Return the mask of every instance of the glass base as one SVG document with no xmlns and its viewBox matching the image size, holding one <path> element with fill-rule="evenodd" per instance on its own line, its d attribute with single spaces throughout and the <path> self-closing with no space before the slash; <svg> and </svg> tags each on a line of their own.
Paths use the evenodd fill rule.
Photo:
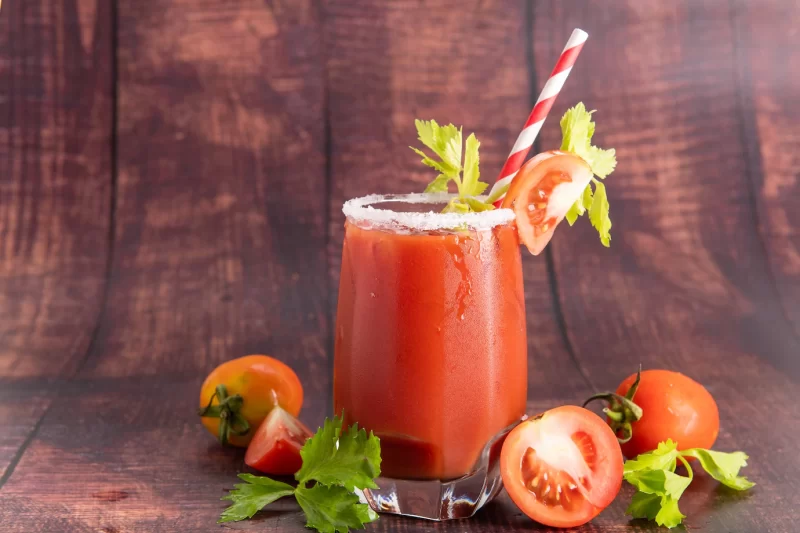
<svg viewBox="0 0 800 533">
<path fill-rule="evenodd" d="M 505 437 L 518 423 L 514 423 L 502 431 L 486 444 L 478 461 L 471 472 L 463 477 L 448 481 L 432 480 L 409 480 L 380 477 L 375 480 L 380 489 L 365 489 L 363 497 L 375 512 L 402 515 L 438 521 L 470 517 L 499 493 L 502 488 L 502 480 L 500 470 L 500 454 Z"/>
</svg>

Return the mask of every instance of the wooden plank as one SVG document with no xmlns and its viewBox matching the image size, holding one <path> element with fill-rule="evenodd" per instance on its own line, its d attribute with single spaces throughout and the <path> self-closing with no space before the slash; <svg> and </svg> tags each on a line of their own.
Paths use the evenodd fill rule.
<svg viewBox="0 0 800 533">
<path fill-rule="evenodd" d="M 307 397 L 301 417 L 313 428 L 330 409 L 330 372 L 326 351 L 328 338 L 323 93 L 323 71 L 318 13 L 314 2 L 267 4 L 258 0 L 230 3 L 120 0 L 117 4 L 118 77 L 117 186 L 112 268 L 107 307 L 84 366 L 47 417 L 0 497 L 8 505 L 3 515 L 5 530 L 182 531 L 215 530 L 224 488 L 232 486 L 243 452 L 224 450 L 201 427 L 195 413 L 199 382 L 218 363 L 250 353 L 269 353 L 293 366 L 303 383 Z"/>
<path fill-rule="evenodd" d="M 20 464 L 23 480 L 15 476 L 0 494 L 0 519 L 8 532 L 26 532 L 38 526 L 43 530 L 60 531 L 219 531 L 215 521 L 227 504 L 218 500 L 235 481 L 235 473 L 242 470 L 242 450 L 221 449 L 193 418 L 195 383 L 190 381 L 166 383 L 144 377 L 137 379 L 76 380 L 67 387 Z M 504 495 L 473 519 L 442 524 L 412 519 L 385 516 L 369 530 L 423 532 L 446 531 L 515 531 L 531 527 L 531 522 Z M 270 506 L 271 511 L 259 514 L 255 520 L 228 525 L 233 529 L 247 531 L 303 531 L 303 515 L 293 501 L 285 500 Z M 626 494 L 591 524 L 604 531 L 623 527 Z M 532 401 L 531 410 L 540 411 L 552 406 L 552 400 Z"/>
<path fill-rule="evenodd" d="M 112 104 L 110 10 L 104 3 L 58 3 L 33 1 L 6 3 L 0 17 L 0 111 L 0 307 L 0 428 L 0 487 L 10 474 L 21 450 L 51 399 L 51 390 L 60 377 L 73 374 L 90 344 L 102 303 L 107 258 L 110 199 L 111 110 Z"/>
<path fill-rule="evenodd" d="M 796 331 L 800 332 L 800 226 L 800 214 L 796 208 L 800 203 L 800 183 L 797 170 L 800 165 L 800 156 L 795 148 L 800 142 L 800 105 L 795 97 L 800 91 L 800 62 L 792 52 L 800 46 L 800 37 L 793 24 L 800 16 L 800 6 L 795 2 L 781 2 L 772 0 L 755 5 L 747 2 L 736 2 L 732 16 L 737 43 L 735 59 L 737 67 L 740 100 L 746 111 L 742 114 L 744 138 L 747 148 L 745 162 L 752 180 L 752 185 L 758 204 L 758 217 L 759 229 L 779 291 L 780 300 Z"/>
<path fill-rule="evenodd" d="M 416 140 L 415 118 L 463 125 L 465 135 L 474 130 L 480 141 L 482 179 L 493 182 L 532 107 L 526 60 L 525 5 L 497 1 L 443 2 L 431 5 L 408 1 L 387 3 L 362 1 L 328 3 L 326 15 L 326 42 L 329 88 L 331 194 L 330 245 L 333 313 L 335 306 L 343 233 L 342 203 L 347 199 L 368 194 L 421 192 L 435 175 L 407 147 Z M 529 394 L 532 399 L 556 396 L 572 399 L 588 386 L 581 378 L 562 381 L 560 377 L 576 375 L 562 341 L 553 307 L 544 258 L 525 258 L 524 267 L 531 361 Z"/>
<path fill-rule="evenodd" d="M 537 74 L 544 78 L 573 26 L 583 26 L 591 36 L 554 111 L 554 117 L 579 100 L 598 110 L 598 144 L 618 148 L 619 170 L 607 180 L 614 228 L 611 249 L 604 249 L 588 224 L 561 229 L 551 245 L 565 320 L 578 362 L 597 388 L 613 388 L 641 362 L 645 368 L 669 368 L 683 371 L 706 385 L 718 401 L 723 425 L 717 447 L 722 450 L 745 449 L 751 457 L 748 473 L 760 486 L 735 506 L 736 495 L 692 494 L 687 504 L 696 507 L 686 524 L 722 531 L 793 531 L 783 513 L 773 513 L 770 502 L 779 501 L 785 510 L 797 505 L 798 481 L 786 473 L 800 471 L 800 462 L 792 451 L 800 414 L 793 400 L 796 390 L 798 342 L 782 311 L 754 221 L 754 210 L 743 156 L 742 113 L 734 82 L 733 42 L 728 3 L 652 2 L 579 5 L 560 2 L 536 3 L 534 41 Z M 560 133 L 551 125 L 540 134 L 544 147 L 558 145 Z M 770 417 L 756 416 L 760 401 L 770 406 Z"/>
<path fill-rule="evenodd" d="M 119 46 L 118 186 L 113 274 L 108 309 L 99 329 L 98 348 L 90 354 L 84 376 L 172 375 L 199 380 L 218 363 L 251 353 L 268 353 L 290 364 L 300 375 L 307 392 L 306 414 L 310 423 L 317 423 L 328 408 L 329 373 L 325 347 L 328 332 L 325 267 L 323 71 L 319 58 L 320 46 L 317 14 L 311 1 L 273 6 L 254 0 L 223 5 L 192 0 L 143 3 L 131 0 L 118 3 Z"/>
</svg>

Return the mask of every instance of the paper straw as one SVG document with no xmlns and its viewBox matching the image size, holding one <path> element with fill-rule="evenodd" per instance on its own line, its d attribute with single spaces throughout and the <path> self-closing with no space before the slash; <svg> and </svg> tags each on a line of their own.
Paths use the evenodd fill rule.
<svg viewBox="0 0 800 533">
<path fill-rule="evenodd" d="M 576 28 L 572 33 L 567 43 L 540 94 L 534 107 L 514 145 L 506 161 L 490 194 L 492 197 L 500 190 L 511 182 L 524 162 L 531 148 L 570 72 L 588 36 L 586 32 Z M 504 194 L 499 196 L 496 205 L 500 204 Z"/>
</svg>

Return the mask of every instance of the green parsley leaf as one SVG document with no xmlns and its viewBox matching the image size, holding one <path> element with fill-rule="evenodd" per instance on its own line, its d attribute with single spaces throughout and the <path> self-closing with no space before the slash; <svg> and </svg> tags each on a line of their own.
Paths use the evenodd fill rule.
<svg viewBox="0 0 800 533">
<path fill-rule="evenodd" d="M 572 108 L 568 109 L 561 119 L 562 139 L 561 150 L 577 155 L 586 161 L 590 166 L 594 175 L 601 179 L 607 177 L 616 167 L 615 149 L 603 150 L 590 144 L 595 131 L 595 124 L 592 120 L 593 111 L 587 111 L 583 103 L 579 103 Z M 610 234 L 611 222 L 609 216 L 609 206 L 604 186 L 598 180 L 593 180 L 596 189 L 593 194 L 591 190 L 591 184 L 587 185 L 582 197 L 575 202 L 567 212 L 566 217 L 569 224 L 573 225 L 577 219 L 588 211 L 591 223 L 598 231 L 602 242 L 606 247 L 610 246 Z"/>
<path fill-rule="evenodd" d="M 625 474 L 625 480 L 634 486 L 640 491 L 649 494 L 668 495 L 678 500 L 691 481 L 691 478 L 677 475 L 673 472 L 666 470 L 642 470 Z"/>
<path fill-rule="evenodd" d="M 676 443 L 670 439 L 659 444 L 657 449 L 651 452 L 639 455 L 635 459 L 627 460 L 624 464 L 624 474 L 646 470 L 661 469 L 665 469 L 671 472 L 675 470 L 678 453 Z"/>
<path fill-rule="evenodd" d="M 680 524 L 685 516 L 679 511 L 677 499 L 662 495 L 656 494 L 650 494 L 640 491 L 635 493 L 630 504 L 625 513 L 635 518 L 643 518 L 651 520 L 655 520 L 658 525 L 673 528 Z"/>
<path fill-rule="evenodd" d="M 223 511 L 219 523 L 243 520 L 250 518 L 257 512 L 267 505 L 282 497 L 292 495 L 296 490 L 290 485 L 264 477 L 244 473 L 237 476 L 247 483 L 241 484 L 236 484 L 234 489 L 227 495 L 220 499 L 229 500 L 234 503 Z"/>
<path fill-rule="evenodd" d="M 581 155 L 589 145 L 595 130 L 595 125 L 591 119 L 592 112 L 587 111 L 584 104 L 581 102 L 575 106 L 567 110 L 561 119 L 560 124 L 562 132 L 562 141 L 561 150 Z"/>
<path fill-rule="evenodd" d="M 693 478 L 691 465 L 686 461 L 687 456 L 697 458 L 705 470 L 716 479 L 728 486 L 741 491 L 751 487 L 753 483 L 738 475 L 740 468 L 746 465 L 747 456 L 743 452 L 725 453 L 701 449 L 678 451 L 676 443 L 670 440 L 659 444 L 657 449 L 627 461 L 624 465 L 623 474 L 626 481 L 638 489 L 625 513 L 637 518 L 645 518 L 653 520 L 659 525 L 671 528 L 680 524 L 685 517 L 679 509 L 678 501 Z M 687 468 L 688 477 L 678 475 L 674 473 L 678 459 Z"/>
<path fill-rule="evenodd" d="M 584 190 L 582 197 L 577 200 L 571 207 L 566 214 L 566 218 L 571 227 L 577 219 L 590 209 L 593 201 L 593 194 L 591 186 L 587 186 Z"/>
<path fill-rule="evenodd" d="M 478 212 L 486 211 L 496 209 L 491 203 L 485 203 L 471 197 L 468 197 L 464 199 L 467 204 L 473 211 Z"/>
<path fill-rule="evenodd" d="M 455 171 L 445 163 L 440 161 L 437 161 L 429 157 L 422 151 L 412 147 L 409 147 L 424 159 L 420 160 L 425 165 L 435 169 L 444 175 L 448 175 L 448 182 L 453 176 L 458 174 Z"/>
<path fill-rule="evenodd" d="M 359 429 L 356 423 L 345 432 L 341 432 L 342 419 L 337 417 L 333 421 L 327 420 L 321 430 L 308 440 L 300 452 L 303 462 L 302 466 L 295 476 L 299 483 L 303 485 L 313 480 L 328 485 L 335 484 L 342 485 L 350 491 L 367 488 L 378 488 L 373 479 L 380 475 L 380 448 L 379 439 L 372 433 L 368 435 L 364 429 Z"/>
<path fill-rule="evenodd" d="M 464 195 L 474 196 L 481 193 L 475 191 L 478 189 L 480 173 L 479 170 L 479 149 L 480 143 L 472 132 L 468 137 L 466 141 L 466 149 L 462 185 L 460 192 Z"/>
<path fill-rule="evenodd" d="M 638 490 L 634 495 L 630 504 L 626 510 L 625 513 L 635 518 L 644 518 L 654 520 L 661 508 L 661 503 L 662 497 L 657 494 L 646 493 Z"/>
<path fill-rule="evenodd" d="M 678 508 L 678 500 L 668 496 L 664 496 L 661 500 L 661 507 L 655 517 L 656 523 L 660 526 L 671 528 L 678 526 L 685 517 Z"/>
<path fill-rule="evenodd" d="M 427 193 L 443 193 L 448 191 L 448 186 L 450 179 L 449 177 L 443 174 L 439 174 L 426 188 L 424 192 Z"/>
<path fill-rule="evenodd" d="M 342 486 L 328 486 L 317 484 L 310 488 L 299 486 L 295 493 L 298 503 L 305 513 L 307 521 L 306 527 L 313 528 L 322 533 L 347 533 L 350 528 L 361 529 L 365 524 L 377 519 L 377 514 L 370 509 L 369 505 L 360 503 L 358 496 Z"/>
<path fill-rule="evenodd" d="M 599 178 L 603 179 L 613 172 L 617 163 L 615 153 L 615 149 L 604 150 L 594 146 L 589 146 L 586 152 L 582 156 L 590 165 L 594 174 Z"/>
<path fill-rule="evenodd" d="M 614 171 L 616 164 L 615 149 L 605 150 L 591 145 L 591 140 L 595 130 L 595 124 L 592 120 L 593 111 L 587 111 L 582 101 L 572 108 L 568 109 L 562 118 L 560 123 L 562 131 L 562 141 L 561 150 L 576 154 L 585 160 L 590 166 L 597 177 L 604 178 Z"/>
<path fill-rule="evenodd" d="M 605 247 L 609 247 L 611 238 L 610 231 L 612 224 L 609 215 L 609 205 L 604 184 L 598 181 L 594 180 L 595 189 L 591 206 L 589 210 L 589 217 L 592 224 L 597 230 L 600 236 L 600 240 Z"/>
<path fill-rule="evenodd" d="M 461 213 L 461 214 L 470 212 L 470 206 L 464 201 L 460 201 L 457 197 L 448 203 L 445 207 L 442 212 L 445 213 Z"/>
<path fill-rule="evenodd" d="M 565 217 L 571 227 L 577 220 L 584 212 L 584 209 L 581 198 L 574 203 L 566 213 Z M 589 189 L 589 187 L 586 188 Z"/>
<path fill-rule="evenodd" d="M 727 453 L 695 448 L 681 452 L 684 457 L 692 457 L 697 458 L 705 471 L 715 479 L 727 486 L 736 490 L 746 490 L 756 485 L 744 477 L 738 475 L 740 469 L 747 465 L 748 456 L 742 451 Z"/>
<path fill-rule="evenodd" d="M 307 440 L 300 452 L 303 462 L 302 466 L 295 476 L 299 483 L 296 488 L 284 483 L 265 477 L 242 474 L 238 475 L 247 484 L 237 484 L 223 500 L 234 502 L 221 514 L 220 523 L 247 519 L 270 503 L 284 496 L 294 495 L 307 517 L 307 526 L 324 533 L 345 533 L 351 528 L 361 528 L 366 523 L 377 519 L 377 515 L 352 492 L 357 488 L 378 488 L 373 479 L 380 475 L 380 443 L 377 437 L 354 424 L 342 433 L 342 417 L 326 420 L 313 437 Z M 308 487 L 309 482 L 314 482 L 313 486 Z"/>
<path fill-rule="evenodd" d="M 492 202 L 480 200 L 476 197 L 484 193 L 489 184 L 480 181 L 479 160 L 479 150 L 480 144 L 474 133 L 468 136 L 465 143 L 464 160 L 462 167 L 462 130 L 453 125 L 441 126 L 433 120 L 429 121 L 415 120 L 419 140 L 437 156 L 438 160 L 429 156 L 421 150 L 410 146 L 413 151 L 422 157 L 422 163 L 437 170 L 439 174 L 425 189 L 425 193 L 447 192 L 450 181 L 455 182 L 458 190 L 457 202 L 449 202 L 442 212 L 459 213 L 490 210 Z"/>
<path fill-rule="evenodd" d="M 416 120 L 415 123 L 420 141 L 441 159 L 441 165 L 440 172 L 451 177 L 457 176 L 461 169 L 462 136 L 461 131 L 453 125 L 441 126 L 434 120 L 428 121 Z M 415 152 L 425 157 L 424 153 L 416 149 L 412 148 Z"/>
</svg>

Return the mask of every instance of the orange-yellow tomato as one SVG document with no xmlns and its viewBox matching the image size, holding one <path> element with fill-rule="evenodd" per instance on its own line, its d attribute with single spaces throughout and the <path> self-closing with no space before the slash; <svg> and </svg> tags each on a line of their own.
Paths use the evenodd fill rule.
<svg viewBox="0 0 800 533">
<path fill-rule="evenodd" d="M 298 377 L 290 367 L 277 359 L 264 355 L 250 355 L 223 363 L 211 372 L 201 387 L 199 402 L 203 425 L 223 442 L 246 448 L 260 424 L 276 404 L 295 417 L 299 414 L 303 400 L 303 389 Z M 224 440 L 219 432 L 224 431 L 223 423 L 229 424 Z M 226 396 L 220 404 L 220 391 Z M 248 431 L 241 431 L 249 425 Z M 227 411 L 221 416 L 220 411 Z M 242 423 L 243 418 L 247 424 Z"/>
</svg>

